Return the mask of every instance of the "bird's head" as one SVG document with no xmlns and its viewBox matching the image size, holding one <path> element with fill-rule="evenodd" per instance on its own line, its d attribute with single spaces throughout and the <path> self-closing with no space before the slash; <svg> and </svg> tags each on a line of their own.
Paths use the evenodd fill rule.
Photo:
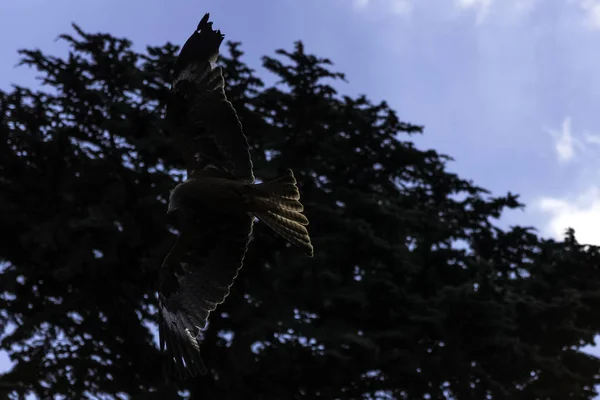
<svg viewBox="0 0 600 400">
<path fill-rule="evenodd" d="M 172 201 L 169 201 L 168 207 L 167 214 L 169 214 L 175 211 L 179 208 L 178 206 L 174 205 Z"/>
<path fill-rule="evenodd" d="M 180 184 L 171 191 L 169 198 L 168 205 L 167 214 L 169 214 L 181 208 L 182 204 L 181 203 L 181 198 L 182 196 Z"/>
</svg>

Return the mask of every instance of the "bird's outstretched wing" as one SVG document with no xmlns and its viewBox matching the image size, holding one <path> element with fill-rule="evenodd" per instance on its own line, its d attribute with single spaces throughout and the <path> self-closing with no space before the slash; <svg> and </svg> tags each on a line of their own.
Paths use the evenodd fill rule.
<svg viewBox="0 0 600 400">
<path fill-rule="evenodd" d="M 232 284 L 242 266 L 253 225 L 253 217 L 245 213 L 232 213 L 230 214 L 216 214 L 194 217 L 182 231 L 175 245 L 165 259 L 161 268 L 159 295 L 159 330 L 162 351 L 166 349 L 168 357 L 173 361 L 177 371 L 182 376 L 201 374 L 206 374 L 206 368 L 200 356 L 198 338 L 200 331 L 206 327 L 209 314 L 229 295 Z"/>
<path fill-rule="evenodd" d="M 197 28 L 184 45 L 175 64 L 171 97 L 167 109 L 167 117 L 171 132 L 184 156 L 189 175 L 201 170 L 208 165 L 213 165 L 227 172 L 235 178 L 248 183 L 254 182 L 254 177 L 247 139 L 243 132 L 241 123 L 233 106 L 227 99 L 224 90 L 224 81 L 221 68 L 212 66 L 218 56 L 220 44 L 225 36 L 212 28 L 212 22 L 208 22 L 209 14 L 205 14 Z"/>
</svg>

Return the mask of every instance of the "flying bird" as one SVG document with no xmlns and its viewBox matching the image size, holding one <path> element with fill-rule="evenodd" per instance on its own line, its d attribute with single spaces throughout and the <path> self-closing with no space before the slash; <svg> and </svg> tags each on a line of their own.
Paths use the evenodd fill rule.
<svg viewBox="0 0 600 400">
<path fill-rule="evenodd" d="M 242 265 L 252 231 L 255 217 L 291 243 L 299 247 L 312 257 L 313 247 L 306 227 L 308 220 L 304 215 L 296 180 L 291 169 L 272 181 L 256 184 L 247 140 L 233 105 L 227 99 L 224 89 L 224 80 L 221 67 L 215 65 L 224 35 L 213 29 L 207 13 L 182 48 L 175 64 L 170 98 L 167 107 L 167 126 L 186 164 L 187 178 L 170 192 L 167 212 L 176 214 L 181 224 L 177 241 L 164 260 L 159 273 L 159 328 L 160 346 L 180 374 L 184 376 L 206 375 L 207 369 L 200 355 L 199 344 L 199 333 L 206 328 L 209 315 L 228 295 Z"/>
</svg>

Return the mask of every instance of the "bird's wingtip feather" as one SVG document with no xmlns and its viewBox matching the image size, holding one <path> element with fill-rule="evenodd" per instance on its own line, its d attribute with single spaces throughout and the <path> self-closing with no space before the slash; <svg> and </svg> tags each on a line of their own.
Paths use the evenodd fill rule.
<svg viewBox="0 0 600 400">
<path fill-rule="evenodd" d="M 212 28 L 212 22 L 209 22 L 210 14 L 211 13 L 205 13 L 205 14 L 201 20 L 200 21 L 197 28 L 198 31 L 202 30 L 206 28 Z"/>
<path fill-rule="evenodd" d="M 218 35 L 223 38 L 225 35 L 220 32 L 220 30 L 216 30 L 216 31 L 212 28 L 213 22 L 209 21 L 210 15 L 210 13 L 206 13 L 198 24 L 197 29 L 198 32 L 205 30 L 216 33 Z"/>
</svg>

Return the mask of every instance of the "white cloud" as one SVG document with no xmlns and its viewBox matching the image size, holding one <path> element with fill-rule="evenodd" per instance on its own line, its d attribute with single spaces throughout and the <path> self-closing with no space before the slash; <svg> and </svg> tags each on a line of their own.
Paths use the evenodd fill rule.
<svg viewBox="0 0 600 400">
<path fill-rule="evenodd" d="M 587 132 L 585 133 L 584 134 L 584 139 L 587 143 L 600 146 L 600 135 L 597 135 Z"/>
<path fill-rule="evenodd" d="M 467 10 L 472 8 L 476 13 L 476 20 L 477 24 L 481 24 L 487 17 L 491 9 L 494 0 L 457 0 L 457 6 L 458 8 Z"/>
<path fill-rule="evenodd" d="M 454 3 L 448 3 L 451 7 L 460 11 L 470 11 L 474 12 L 477 25 L 481 24 L 488 20 L 491 14 L 495 14 L 501 18 L 503 22 L 528 15 L 541 0 L 504 0 L 500 1 L 494 0 L 454 0 Z M 431 0 L 420 1 L 414 0 L 352 0 L 353 7 L 359 11 L 376 8 L 382 11 L 404 16 L 411 14 L 417 6 L 431 9 L 432 7 L 439 8 L 438 2 Z M 571 1 L 582 1 L 580 0 L 568 0 Z"/>
<path fill-rule="evenodd" d="M 575 229 L 576 237 L 579 242 L 585 244 L 589 244 L 600 245 L 600 229 L 598 229 L 598 221 L 600 221 L 600 188 L 595 186 L 590 188 L 575 198 L 567 199 L 561 199 L 549 197 L 545 197 L 538 201 L 537 208 L 550 216 L 548 221 L 544 228 L 545 233 L 558 239 L 562 239 L 567 228 L 571 228 Z"/>
<path fill-rule="evenodd" d="M 576 237 L 580 243 L 600 245 L 600 230 L 597 225 L 600 220 L 600 185 L 596 184 L 600 179 L 600 165 L 598 161 L 598 147 L 600 147 L 600 136 L 586 131 L 581 135 L 573 135 L 570 117 L 565 117 L 559 131 L 549 131 L 554 138 L 554 144 L 559 163 L 568 162 L 577 159 L 576 171 L 569 171 L 570 186 L 574 181 L 578 181 L 578 186 L 583 189 L 572 192 L 566 187 L 572 194 L 564 196 L 544 196 L 535 201 L 533 209 L 541 212 L 547 216 L 542 224 L 544 233 L 558 239 L 564 238 L 565 231 L 569 228 L 575 229 Z"/>
<path fill-rule="evenodd" d="M 540 0 L 513 0 L 512 3 L 512 8 L 515 13 L 516 14 L 520 16 L 525 15 L 526 15 L 532 12 L 539 1 Z"/>
<path fill-rule="evenodd" d="M 400 15 L 407 15 L 411 13 L 412 9 L 412 5 L 411 0 L 390 0 L 390 7 L 392 11 L 393 12 Z"/>
<path fill-rule="evenodd" d="M 518 19 L 531 13 L 539 0 L 504 0 L 500 1 L 492 0 L 456 0 L 455 3 L 456 7 L 461 10 L 474 10 L 476 17 L 476 23 L 479 25 L 487 21 L 490 17 L 490 15 L 495 14 L 501 17 L 503 22 L 516 18 Z"/>
<path fill-rule="evenodd" d="M 353 6 L 357 9 L 362 9 L 366 8 L 369 4 L 369 0 L 353 0 Z"/>
<path fill-rule="evenodd" d="M 570 3 L 575 3 L 584 14 L 584 22 L 587 27 L 591 29 L 600 29 L 600 0 L 570 0 Z"/>
<path fill-rule="evenodd" d="M 363 11 L 368 8 L 377 8 L 381 7 L 380 10 L 387 12 L 391 12 L 397 15 L 405 16 L 409 15 L 412 11 L 413 7 L 413 0 L 388 0 L 384 2 L 380 0 L 375 1 L 371 0 L 353 0 L 353 7 L 357 10 Z"/>
<path fill-rule="evenodd" d="M 568 116 L 564 118 L 560 131 L 549 131 L 555 141 L 554 145 L 559 162 L 568 162 L 580 155 L 587 153 L 587 157 L 579 163 L 580 171 L 573 176 L 577 180 L 584 182 L 586 189 L 577 194 L 563 197 L 549 196 L 541 197 L 533 206 L 548 216 L 544 228 L 544 233 L 558 239 L 562 239 L 567 228 L 573 228 L 579 243 L 600 245 L 600 229 L 598 229 L 598 221 L 600 221 L 600 186 L 589 182 L 597 182 L 600 177 L 600 168 L 597 162 L 598 151 L 590 148 L 600 146 L 600 136 L 585 131 L 580 139 L 572 134 L 571 120 Z"/>
<path fill-rule="evenodd" d="M 576 148 L 582 148 L 580 140 L 574 137 L 572 133 L 571 122 L 570 117 L 565 117 L 562 123 L 560 131 L 558 131 L 546 128 L 547 131 L 553 136 L 555 149 L 559 162 L 564 163 L 571 161 L 575 157 Z"/>
</svg>

